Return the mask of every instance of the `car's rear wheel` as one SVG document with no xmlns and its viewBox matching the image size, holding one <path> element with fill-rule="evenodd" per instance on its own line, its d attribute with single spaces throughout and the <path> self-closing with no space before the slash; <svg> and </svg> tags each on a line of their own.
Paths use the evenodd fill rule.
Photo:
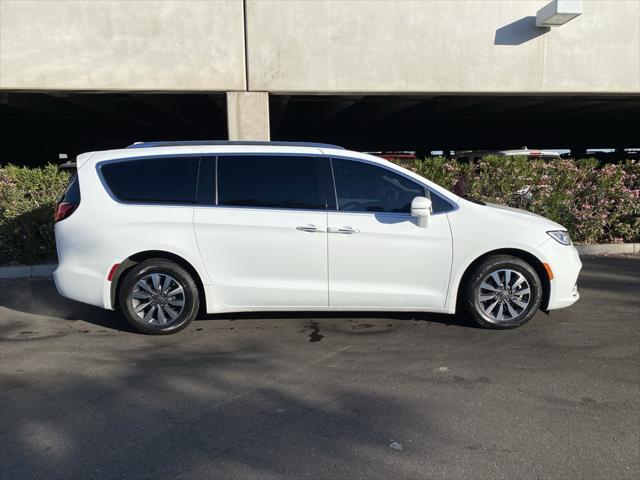
<svg viewBox="0 0 640 480">
<path fill-rule="evenodd" d="M 490 256 L 474 269 L 467 282 L 463 299 L 464 309 L 477 323 L 486 328 L 501 329 L 507 329 L 519 327 L 529 321 L 535 314 L 540 307 L 542 296 L 542 286 L 539 276 L 531 265 L 519 258 L 506 255 Z"/>
<path fill-rule="evenodd" d="M 163 259 L 148 259 L 134 266 L 126 273 L 119 291 L 119 301 L 120 309 L 131 325 L 139 331 L 150 334 L 169 334 L 177 332 L 185 328 L 197 315 L 199 308 L 199 295 L 197 287 L 192 277 L 184 268 L 173 262 Z"/>
</svg>

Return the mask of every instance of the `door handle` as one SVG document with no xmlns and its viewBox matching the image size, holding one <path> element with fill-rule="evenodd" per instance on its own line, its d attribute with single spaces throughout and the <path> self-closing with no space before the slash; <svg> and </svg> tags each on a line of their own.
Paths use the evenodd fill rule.
<svg viewBox="0 0 640 480">
<path fill-rule="evenodd" d="M 297 226 L 296 229 L 300 231 L 311 232 L 321 232 L 322 230 L 321 228 L 315 225 L 311 224 L 306 224 L 308 225 Z"/>
<path fill-rule="evenodd" d="M 349 226 L 344 226 L 342 227 L 330 227 L 328 228 L 328 232 L 332 233 L 347 234 L 352 234 L 357 233 L 360 231 Z"/>
</svg>

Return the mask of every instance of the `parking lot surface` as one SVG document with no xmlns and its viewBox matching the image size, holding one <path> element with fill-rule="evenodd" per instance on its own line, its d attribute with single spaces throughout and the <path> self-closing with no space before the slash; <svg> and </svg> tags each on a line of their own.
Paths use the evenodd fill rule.
<svg viewBox="0 0 640 480">
<path fill-rule="evenodd" d="M 640 478 L 640 257 L 586 257 L 579 284 L 582 298 L 573 308 L 537 316 L 523 328 L 507 331 L 484 331 L 459 318 L 426 314 L 229 315 L 199 320 L 183 332 L 166 338 L 134 334 L 116 314 L 59 298 L 50 279 L 0 282 L 0 479 L 174 478 L 507 478 Z"/>
</svg>

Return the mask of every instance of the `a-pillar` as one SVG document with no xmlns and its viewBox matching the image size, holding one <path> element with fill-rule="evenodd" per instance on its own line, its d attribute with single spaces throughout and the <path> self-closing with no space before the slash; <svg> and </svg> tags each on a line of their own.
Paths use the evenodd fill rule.
<svg viewBox="0 0 640 480">
<path fill-rule="evenodd" d="M 235 92 L 227 92 L 227 108 L 228 136 L 230 140 L 270 141 L 269 109 L 269 96 L 267 92 Z"/>
</svg>

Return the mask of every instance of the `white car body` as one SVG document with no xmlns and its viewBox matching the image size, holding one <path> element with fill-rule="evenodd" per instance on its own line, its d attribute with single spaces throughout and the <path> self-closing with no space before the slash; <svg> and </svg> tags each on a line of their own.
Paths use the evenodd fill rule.
<svg viewBox="0 0 640 480">
<path fill-rule="evenodd" d="M 551 268 L 553 279 L 543 278 L 548 290 L 542 306 L 546 311 L 569 306 L 579 298 L 576 284 L 581 262 L 574 246 L 561 244 L 546 233 L 564 227 L 534 214 L 503 207 L 476 204 L 459 197 L 424 178 L 383 159 L 352 151 L 312 146 L 246 145 L 229 144 L 133 148 L 85 153 L 76 158 L 81 201 L 77 211 L 55 225 L 59 264 L 53 276 L 59 292 L 65 297 L 107 309 L 114 309 L 113 268 L 131 257 L 146 252 L 164 252 L 187 263 L 199 278 L 207 313 L 250 311 L 349 311 L 419 311 L 454 313 L 460 282 L 472 263 L 492 252 L 514 253 Z M 452 207 L 447 213 L 433 213 L 426 228 L 419 227 L 411 215 L 400 213 L 357 213 L 332 210 L 319 211 L 201 205 L 158 205 L 121 203 L 113 199 L 103 183 L 96 167 L 103 162 L 149 156 L 191 155 L 212 156 L 225 154 L 310 155 L 320 157 L 345 158 L 378 166 L 409 178 L 448 201 Z M 353 233 L 341 231 L 349 227 Z"/>
</svg>

